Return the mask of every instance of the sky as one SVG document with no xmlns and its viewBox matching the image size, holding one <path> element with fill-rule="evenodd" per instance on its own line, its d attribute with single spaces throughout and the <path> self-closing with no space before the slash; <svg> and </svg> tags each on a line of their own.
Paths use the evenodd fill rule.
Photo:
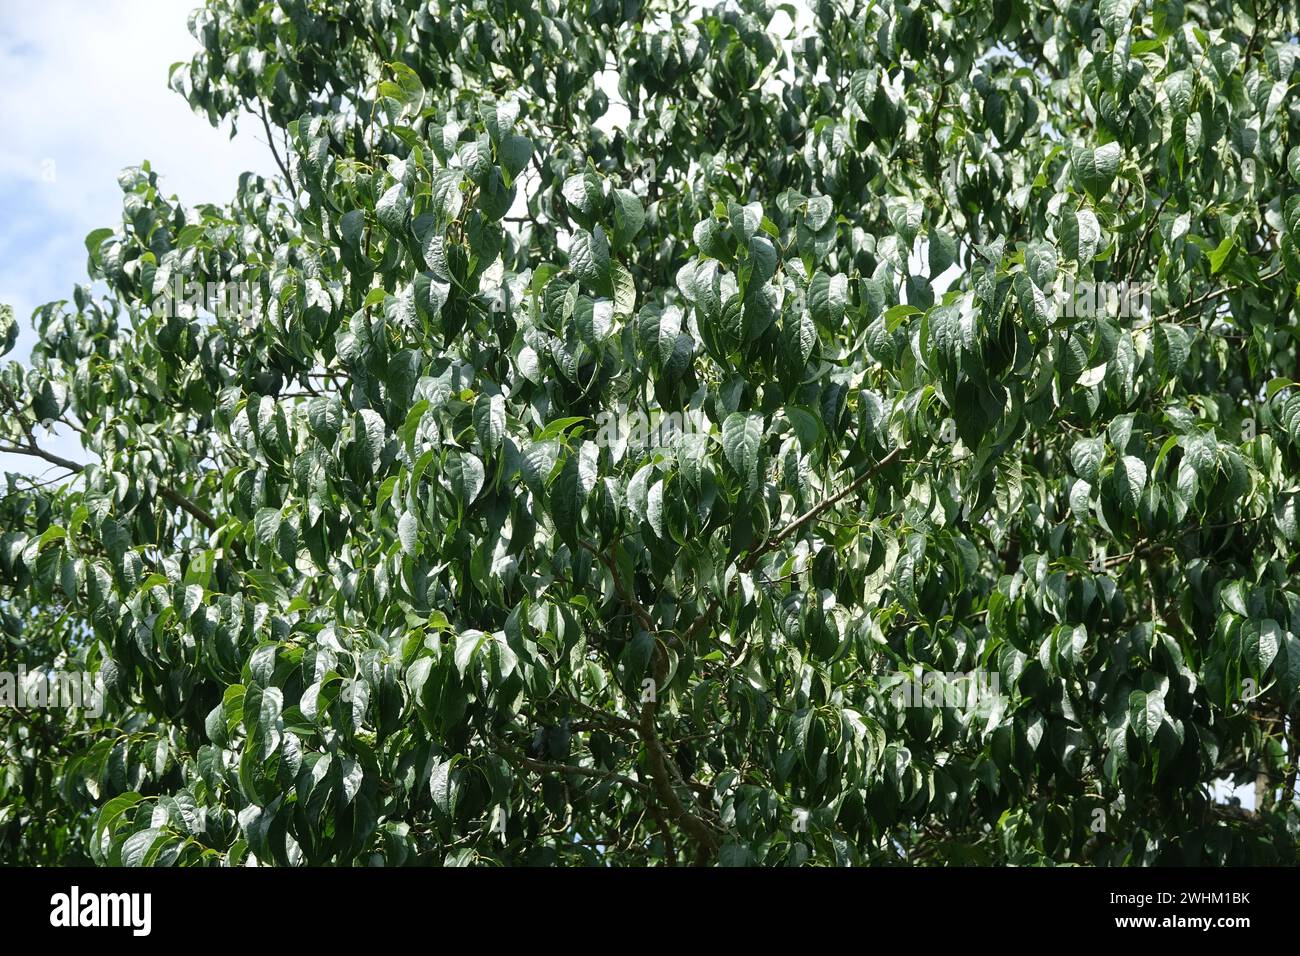
<svg viewBox="0 0 1300 956">
<path fill-rule="evenodd" d="M 230 127 L 214 128 L 167 85 L 170 64 L 189 59 L 198 46 L 187 30 L 188 15 L 200 0 L 43 0 L 31 4 L 0 0 L 0 231 L 0 301 L 12 305 L 22 331 L 17 346 L 3 361 L 27 359 L 34 337 L 28 319 L 40 304 L 70 297 L 75 283 L 86 281 L 85 236 L 95 228 L 120 225 L 122 194 L 116 180 L 120 170 L 148 159 L 159 174 L 163 190 L 189 204 L 228 201 L 234 195 L 239 173 L 249 170 L 270 176 L 276 169 L 259 122 L 242 122 L 233 141 Z M 42 471 L 40 461 L 0 454 L 0 470 Z M 67 435 L 56 435 L 49 447 L 81 462 L 88 458 Z"/>
</svg>

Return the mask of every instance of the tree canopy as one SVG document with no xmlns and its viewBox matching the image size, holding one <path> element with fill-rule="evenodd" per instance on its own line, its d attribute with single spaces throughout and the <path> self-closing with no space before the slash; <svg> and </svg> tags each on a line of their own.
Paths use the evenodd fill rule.
<svg viewBox="0 0 1300 956">
<path fill-rule="evenodd" d="M 741 0 L 703 6 L 670 0 L 211 0 L 190 19 L 198 50 L 169 81 L 209 121 L 251 123 L 275 153 L 278 177 L 242 176 L 230 204 L 193 207 L 163 194 L 148 162 L 121 173 L 123 220 L 86 237 L 88 284 L 37 310 L 31 360 L 0 369 L 0 445 L 65 479 L 8 474 L 0 503 L 0 670 L 95 672 L 104 681 L 105 707 L 0 709 L 0 857 L 10 862 L 148 865 L 1166 863 L 1295 862 L 1300 815 L 1295 799 L 1300 682 L 1300 343 L 1295 319 L 1300 201 L 1297 5 L 1291 1 L 819 0 L 808 6 Z M 52 425 L 77 434 L 89 465 L 60 458 L 45 440 Z M 1214 785 L 1254 785 L 1253 810 L 1216 799 Z M 3 312 L 0 344 L 13 347 L 16 318 Z"/>
</svg>

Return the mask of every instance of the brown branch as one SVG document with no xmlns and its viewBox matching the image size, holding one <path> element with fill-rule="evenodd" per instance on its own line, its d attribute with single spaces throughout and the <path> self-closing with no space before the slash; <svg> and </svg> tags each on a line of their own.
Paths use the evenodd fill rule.
<svg viewBox="0 0 1300 956">
<path fill-rule="evenodd" d="M 1209 811 L 1212 816 L 1221 820 L 1237 822 L 1257 826 L 1263 825 L 1263 821 L 1254 813 L 1241 807 L 1227 804 L 1214 803 L 1209 806 Z"/>
<path fill-rule="evenodd" d="M 1173 312 L 1166 313 L 1161 317 L 1182 315 L 1197 307 L 1213 300 L 1242 290 L 1249 287 L 1246 283 L 1239 283 L 1235 285 L 1213 289 L 1191 300 Z M 1285 271 L 1285 267 L 1280 267 L 1272 272 L 1259 276 L 1259 283 L 1268 282 L 1282 275 Z"/>
<path fill-rule="evenodd" d="M 607 555 L 592 544 L 584 540 L 579 540 L 579 545 L 593 554 L 608 568 L 612 576 L 615 589 L 623 603 L 633 610 L 645 630 L 651 634 L 657 634 L 658 630 L 653 621 L 648 611 L 630 591 L 626 588 L 614 557 Z"/>
<path fill-rule="evenodd" d="M 794 520 L 777 534 L 760 545 L 741 565 L 741 569 L 747 571 L 752 569 L 761 557 L 778 547 L 801 528 L 857 490 L 902 454 L 904 447 L 900 446 L 893 450 L 837 494 L 821 502 Z"/>
<path fill-rule="evenodd" d="M 497 753 L 504 759 L 521 767 L 541 773 L 571 773 L 591 778 L 615 781 L 645 796 L 650 793 L 650 788 L 644 784 L 613 771 L 605 771 L 595 768 L 541 761 L 514 753 L 505 748 L 498 748 Z"/>
<path fill-rule="evenodd" d="M 649 811 L 655 820 L 665 847 L 666 864 L 674 868 L 677 864 L 677 853 L 675 843 L 666 818 L 657 803 L 650 803 Z"/>
<path fill-rule="evenodd" d="M 626 718 L 591 706 L 577 700 L 569 700 L 569 705 L 586 714 L 592 718 L 606 723 L 617 730 L 634 732 L 639 728 L 636 723 Z"/>
<path fill-rule="evenodd" d="M 267 136 L 269 146 L 276 162 L 291 192 L 295 191 L 295 186 L 287 166 L 283 160 L 274 142 L 274 138 L 267 114 L 265 104 L 259 100 L 259 110 L 262 123 Z"/>
<path fill-rule="evenodd" d="M 644 703 L 640 715 L 640 728 L 651 770 L 651 775 L 654 791 L 668 813 L 697 843 L 696 866 L 707 866 L 718 850 L 718 841 L 713 831 L 706 822 L 685 806 L 672 785 L 668 764 L 669 759 L 656 733 L 655 718 L 657 707 L 657 693 L 656 699 Z M 666 663 L 656 649 L 656 688 L 666 671 Z"/>
<path fill-rule="evenodd" d="M 68 469 L 74 472 L 80 472 L 84 466 L 76 462 L 46 451 L 35 446 L 22 446 L 0 445 L 0 452 L 40 458 L 55 465 Z"/>
<path fill-rule="evenodd" d="M 653 790 L 667 813 L 697 844 L 696 865 L 708 865 L 716 855 L 719 845 L 718 834 L 706 821 L 685 805 L 673 786 L 674 777 L 697 797 L 703 788 L 686 779 L 673 763 L 656 733 L 657 697 L 641 705 L 638 726 L 648 760 Z M 901 445 L 891 451 L 838 493 L 814 506 L 754 550 L 740 565 L 742 571 L 750 571 L 764 555 L 771 552 L 823 513 L 848 497 L 897 459 L 905 451 Z M 625 588 L 615 560 L 588 542 L 580 541 L 581 546 L 599 558 L 609 569 L 620 597 L 636 613 L 649 633 L 658 633 L 648 612 Z M 720 605 L 720 599 L 715 596 L 710 601 L 704 613 L 686 633 L 683 641 L 689 643 L 711 619 Z M 667 666 L 657 643 L 653 657 L 656 690 L 663 684 Z"/>
<path fill-rule="evenodd" d="M 801 528 L 850 495 L 892 463 L 903 453 L 905 447 L 899 446 L 891 451 L 840 492 L 816 505 L 794 520 L 782 530 L 758 546 L 740 565 L 740 570 L 746 572 L 752 569 L 762 557 L 776 548 Z M 688 646 L 709 623 L 721 604 L 721 598 L 713 596 L 704 611 L 683 637 L 682 642 Z"/>
<path fill-rule="evenodd" d="M 1126 279 L 1126 283 L 1132 283 L 1137 271 L 1137 267 L 1147 240 L 1153 230 L 1158 223 L 1159 217 L 1166 205 L 1172 197 L 1171 191 L 1161 201 L 1155 211 L 1150 217 L 1138 241 L 1133 247 L 1133 253 Z"/>
<path fill-rule="evenodd" d="M 165 498 L 184 510 L 211 530 L 216 530 L 218 526 L 214 518 L 206 511 L 193 502 L 178 493 L 168 486 L 160 484 L 159 491 Z"/>
<path fill-rule="evenodd" d="M 74 473 L 80 473 L 85 469 L 84 465 L 45 450 L 35 445 L 24 446 L 0 445 L 0 452 L 39 458 L 66 469 Z M 216 530 L 218 525 L 215 519 L 206 511 L 168 486 L 160 483 L 159 491 L 165 498 L 191 515 L 211 530 Z"/>
<path fill-rule="evenodd" d="M 1295 800 L 1297 779 L 1297 774 L 1300 769 L 1300 756 L 1296 755 L 1297 737 L 1295 730 L 1296 716 L 1284 720 L 1284 731 L 1289 728 L 1290 732 L 1287 736 L 1287 752 L 1290 763 L 1289 769 L 1286 775 L 1281 801 L 1285 808 L 1290 809 Z"/>
</svg>

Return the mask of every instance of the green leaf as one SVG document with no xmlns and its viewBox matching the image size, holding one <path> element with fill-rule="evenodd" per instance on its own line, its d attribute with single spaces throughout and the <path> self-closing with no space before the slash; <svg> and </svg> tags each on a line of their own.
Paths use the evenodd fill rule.
<svg viewBox="0 0 1300 956">
<path fill-rule="evenodd" d="M 1074 148 L 1071 152 L 1071 160 L 1077 180 L 1095 200 L 1099 200 L 1108 192 L 1116 177 L 1123 154 L 1119 144 L 1112 142 L 1096 148 Z"/>
<path fill-rule="evenodd" d="M 1245 661 L 1251 673 L 1262 677 L 1276 658 L 1283 641 L 1283 631 L 1279 624 L 1273 619 L 1249 620 L 1242 625 L 1241 634 L 1243 661 Z"/>
<path fill-rule="evenodd" d="M 665 379 L 670 381 L 681 377 L 689 365 L 694 347 L 694 341 L 690 335 L 682 331 L 682 316 L 680 310 L 671 306 L 665 309 L 654 306 L 647 306 L 639 313 L 637 321 L 637 335 L 641 350 L 660 368 Z"/>
<path fill-rule="evenodd" d="M 520 174 L 527 166 L 532 153 L 532 142 L 527 137 L 516 134 L 509 134 L 503 139 L 499 148 L 499 154 L 501 165 L 509 174 L 512 179 Z"/>
<path fill-rule="evenodd" d="M 603 229 L 598 224 L 591 233 L 581 229 L 575 234 L 570 251 L 570 265 L 576 275 L 591 288 L 597 288 L 609 278 L 611 267 L 610 248 Z"/>
<path fill-rule="evenodd" d="M 595 172 L 590 169 L 569 177 L 564 181 L 562 193 L 571 214 L 584 229 L 591 229 L 603 211 L 604 201 L 602 186 Z"/>
<path fill-rule="evenodd" d="M 616 261 L 612 265 L 614 305 L 613 306 L 615 314 L 630 317 L 634 313 L 636 306 L 636 289 L 632 274 L 620 263 Z"/>
<path fill-rule="evenodd" d="M 403 553 L 410 555 L 419 554 L 419 521 L 411 512 L 403 512 L 398 522 L 398 536 Z"/>
<path fill-rule="evenodd" d="M 456 639 L 454 658 L 456 668 L 461 677 L 464 677 L 470 665 L 488 638 L 483 632 L 475 630 L 468 630 L 459 634 Z"/>
<path fill-rule="evenodd" d="M 1147 468 L 1142 460 L 1132 456 L 1124 455 L 1117 461 L 1112 476 L 1112 486 L 1114 494 L 1123 507 L 1130 512 L 1136 512 L 1147 478 Z"/>
<path fill-rule="evenodd" d="M 104 832 L 114 830 L 118 822 L 129 810 L 137 805 L 143 798 L 141 794 L 134 792 L 128 792 L 113 798 L 103 805 L 98 814 L 94 835 L 94 846 L 99 846 Z"/>
<path fill-rule="evenodd" d="M 593 443 L 584 443 L 579 450 L 568 455 L 559 475 L 550 490 L 550 508 L 558 532 L 569 540 L 574 540 L 581 529 L 583 512 L 598 479 L 597 464 L 598 449 Z"/>
<path fill-rule="evenodd" d="M 1223 268 L 1235 246 L 1236 240 L 1235 235 L 1229 235 L 1222 240 L 1219 245 L 1208 253 L 1212 275 L 1219 273 Z"/>
<path fill-rule="evenodd" d="M 894 197 L 886 200 L 886 209 L 890 222 L 906 248 L 910 249 L 915 241 L 921 226 L 924 211 L 921 203 L 898 197 Z"/>
<path fill-rule="evenodd" d="M 491 454 L 500 449 L 506 434 L 506 405 L 504 396 L 497 394 L 481 394 L 476 400 L 474 408 L 474 421 L 476 434 L 485 452 Z"/>
<path fill-rule="evenodd" d="M 812 317 L 817 324 L 829 330 L 838 331 L 845 315 L 848 296 L 847 278 L 841 275 L 829 276 L 818 272 L 810 283 L 808 295 L 809 306 Z"/>
<path fill-rule="evenodd" d="M 611 192 L 614 202 L 614 216 L 615 220 L 614 241 L 615 247 L 621 250 L 628 246 L 641 230 L 645 222 L 645 212 L 640 200 L 632 193 L 626 189 L 616 188 Z"/>
<path fill-rule="evenodd" d="M 266 761 L 278 750 L 283 739 L 281 714 L 283 706 L 282 692 L 276 687 L 262 687 L 252 684 L 244 697 L 243 719 L 250 747 L 259 761 Z"/>
<path fill-rule="evenodd" d="M 160 828 L 151 827 L 132 834 L 123 843 L 121 851 L 121 862 L 124 867 L 145 867 L 153 851 L 160 841 L 165 841 L 169 839 L 168 835 Z"/>
<path fill-rule="evenodd" d="M 1100 472 L 1105 455 L 1105 442 L 1102 436 L 1078 439 L 1071 448 L 1070 456 L 1072 465 L 1076 473 L 1087 482 L 1094 484 Z"/>
<path fill-rule="evenodd" d="M 453 758 L 448 760 L 435 760 L 430 773 L 429 786 L 434 805 L 446 817 L 454 816 L 460 793 L 460 785 L 459 780 L 453 769 L 457 759 Z"/>
<path fill-rule="evenodd" d="M 481 462 L 474 454 L 459 452 L 451 452 L 447 458 L 446 473 L 453 493 L 462 507 L 467 507 L 477 499 L 484 483 L 485 473 Z"/>
<path fill-rule="evenodd" d="M 1128 31 L 1133 12 L 1136 5 L 1136 0 L 1101 0 L 1100 7 L 1100 13 L 1102 24 L 1108 34 L 1112 37 L 1116 37 Z"/>
<path fill-rule="evenodd" d="M 12 306 L 5 304 L 0 304 L 0 357 L 11 351 L 16 343 L 19 331 L 17 324 L 14 319 Z"/>
<path fill-rule="evenodd" d="M 723 423 L 722 441 L 725 458 L 737 474 L 745 481 L 748 493 L 756 491 L 760 481 L 760 452 L 764 431 L 764 423 L 761 415 L 754 414 L 731 413 Z"/>
<path fill-rule="evenodd" d="M 1101 230 L 1099 222 L 1093 211 L 1085 207 L 1066 211 L 1061 218 L 1059 228 L 1061 243 L 1061 249 L 1067 259 L 1077 262 L 1081 265 L 1091 263 L 1095 257 L 1101 240 Z"/>
<path fill-rule="evenodd" d="M 1190 339 L 1186 331 L 1179 326 L 1161 322 L 1156 328 L 1153 338 L 1155 359 L 1157 374 L 1162 378 L 1170 378 L 1178 375 L 1188 362 L 1191 352 Z"/>
<path fill-rule="evenodd" d="M 1135 690 L 1129 694 L 1129 724 L 1137 738 L 1148 745 L 1155 740 L 1158 731 L 1165 718 L 1165 702 L 1162 694 Z"/>
<path fill-rule="evenodd" d="M 927 251 L 929 274 L 932 279 L 943 273 L 955 263 L 957 255 L 957 245 L 955 239 L 947 232 L 938 228 L 930 229 Z"/>
</svg>

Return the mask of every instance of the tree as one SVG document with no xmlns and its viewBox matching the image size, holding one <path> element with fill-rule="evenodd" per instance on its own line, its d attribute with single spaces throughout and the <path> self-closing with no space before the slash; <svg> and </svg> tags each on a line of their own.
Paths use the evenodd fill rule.
<svg viewBox="0 0 1300 956">
<path fill-rule="evenodd" d="M 700 11 L 680 2 L 210 0 L 191 20 L 200 49 L 171 84 L 214 123 L 251 114 L 262 126 L 283 175 L 242 178 L 232 204 L 191 209 L 161 194 L 149 164 L 122 173 L 123 223 L 87 237 L 89 276 L 107 287 L 38 309 L 31 363 L 3 368 L 1 448 L 63 466 L 68 480 L 44 485 L 11 473 L 0 509 L 0 581 L 4 666 L 98 672 L 107 709 L 5 710 L 0 843 L 5 860 L 109 863 L 674 864 L 1295 862 L 1300 631 L 1300 375 L 1295 311 L 1300 213 L 1295 3 L 822 0 L 810 10 L 746 0 Z M 75 428 L 91 464 L 82 467 L 42 448 L 40 423 Z M 1258 784 L 1255 810 L 1214 799 L 1215 781 Z"/>
</svg>

